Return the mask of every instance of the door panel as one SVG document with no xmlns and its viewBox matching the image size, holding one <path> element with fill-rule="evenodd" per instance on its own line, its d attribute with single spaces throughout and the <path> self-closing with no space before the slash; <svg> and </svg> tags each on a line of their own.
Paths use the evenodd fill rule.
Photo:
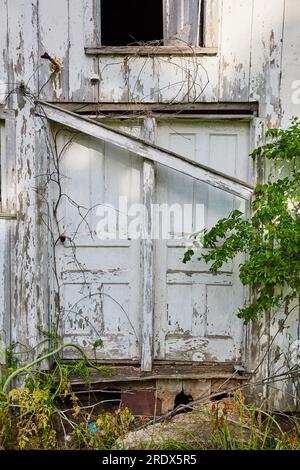
<svg viewBox="0 0 300 470">
<path fill-rule="evenodd" d="M 188 235 L 204 227 L 211 228 L 220 218 L 228 216 L 235 207 L 245 211 L 245 203 L 237 197 L 169 169 L 157 164 L 157 204 L 177 204 L 181 205 L 190 204 L 192 215 L 184 224 L 184 230 L 171 225 L 168 240 L 157 239 L 155 249 L 155 339 L 154 350 L 155 358 L 160 360 L 191 361 L 237 362 L 241 360 L 241 348 L 243 333 L 242 323 L 235 315 L 238 308 L 244 304 L 245 293 L 238 276 L 238 265 L 242 258 L 232 263 L 226 263 L 218 275 L 213 275 L 209 270 L 209 266 L 195 258 L 185 266 L 182 262 Z M 248 181 L 249 124 L 228 121 L 224 122 L 162 122 L 158 125 L 157 144 L 207 165 L 224 173 Z"/>
<path fill-rule="evenodd" d="M 129 206 L 142 202 L 142 159 L 116 147 L 102 143 L 88 136 L 77 135 L 61 159 L 62 189 L 63 197 L 59 208 L 60 233 L 67 239 L 56 248 L 60 301 L 62 306 L 61 325 L 66 341 L 79 343 L 90 357 L 94 357 L 93 343 L 100 338 L 104 347 L 97 349 L 96 357 L 101 360 L 140 361 L 142 313 L 142 292 L 141 241 L 132 239 L 128 231 L 128 224 L 131 220 Z M 236 310 L 244 303 L 244 292 L 238 277 L 238 264 L 242 259 L 223 265 L 221 274 L 213 275 L 206 264 L 195 259 L 186 265 L 181 262 L 186 248 L 186 236 L 204 226 L 210 227 L 221 217 L 227 216 L 234 208 L 245 209 L 244 202 L 238 198 L 160 165 L 156 165 L 156 203 L 165 205 L 167 209 L 179 207 L 186 210 L 183 224 L 177 224 L 173 216 L 166 226 L 167 239 L 162 238 L 160 221 L 166 223 L 166 217 L 154 215 L 155 250 L 154 259 L 155 284 L 154 341 L 154 358 L 162 360 L 187 361 L 237 362 L 241 360 L 242 325 L 235 315 Z M 157 143 L 161 146 L 173 150 L 240 179 L 248 180 L 249 127 L 245 122 L 169 122 L 158 124 Z M 115 213 L 116 239 L 104 239 L 97 236 L 100 208 L 113 206 L 118 209 L 120 196 L 127 198 L 127 208 Z M 114 123 L 113 127 L 140 137 L 140 125 Z M 69 136 L 61 136 L 60 148 L 65 145 Z M 65 357 L 75 358 L 74 351 L 65 351 Z"/>
<path fill-rule="evenodd" d="M 132 204 L 141 202 L 141 159 L 112 145 L 107 145 L 87 136 L 78 135 L 64 153 L 61 161 L 62 187 L 63 196 L 58 217 L 67 241 L 57 246 L 58 269 L 60 282 L 60 301 L 62 306 L 61 321 L 62 330 L 66 342 L 74 342 L 80 345 L 90 357 L 96 357 L 92 345 L 100 338 L 103 342 L 103 348 L 97 348 L 96 358 L 106 360 L 140 360 L 140 307 L 141 285 L 140 262 L 140 240 L 130 240 L 128 232 L 129 219 L 127 209 L 122 210 L 120 218 L 119 197 L 127 197 L 127 208 Z M 98 237 L 98 224 L 104 215 L 102 211 L 111 206 L 115 207 L 113 219 L 117 232 L 115 239 Z M 66 350 L 65 357 L 75 358 L 74 350 Z M 61 148 L 66 142 L 68 136 L 61 137 Z M 114 223 L 104 229 L 112 231 Z"/>
</svg>

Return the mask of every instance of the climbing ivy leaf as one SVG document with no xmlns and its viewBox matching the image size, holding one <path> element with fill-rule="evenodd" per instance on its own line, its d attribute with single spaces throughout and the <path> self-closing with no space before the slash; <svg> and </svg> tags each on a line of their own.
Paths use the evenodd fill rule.
<svg viewBox="0 0 300 470">
<path fill-rule="evenodd" d="M 288 304 L 300 295 L 300 161 L 300 122 L 294 117 L 290 126 L 287 130 L 271 129 L 266 133 L 267 143 L 253 151 L 252 156 L 254 160 L 261 159 L 272 160 L 275 165 L 275 176 L 266 183 L 255 186 L 251 218 L 247 221 L 241 212 L 236 210 L 231 213 L 228 218 L 223 218 L 209 231 L 205 230 L 202 239 L 202 246 L 209 250 L 201 254 L 199 259 L 211 264 L 210 270 L 215 273 L 229 260 L 233 260 L 238 253 L 246 253 L 246 260 L 241 264 L 239 273 L 241 281 L 244 285 L 250 286 L 253 294 L 251 304 L 239 310 L 236 314 L 247 323 L 256 319 L 259 314 L 277 307 L 282 304 Z M 194 255 L 194 250 L 190 247 L 184 256 L 183 263 L 189 262 Z M 197 242 L 197 235 L 192 238 Z"/>
</svg>

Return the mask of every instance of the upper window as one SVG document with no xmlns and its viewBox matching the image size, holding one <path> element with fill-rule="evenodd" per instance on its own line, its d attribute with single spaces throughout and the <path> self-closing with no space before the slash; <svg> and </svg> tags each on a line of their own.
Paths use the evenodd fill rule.
<svg viewBox="0 0 300 470">
<path fill-rule="evenodd" d="M 203 34 L 203 24 L 201 10 L 205 0 L 96 0 L 98 6 L 97 10 L 98 28 L 97 36 L 100 41 L 102 47 L 111 46 L 116 47 L 131 46 L 152 45 L 167 46 L 171 45 L 182 46 L 197 46 L 201 45 Z"/>
<path fill-rule="evenodd" d="M 177 55 L 216 55 L 219 43 L 219 36 L 221 0 L 88 0 L 85 12 L 85 53 L 92 55 L 108 55 L 112 54 L 128 55 L 132 54 L 143 55 L 168 54 Z"/>
<path fill-rule="evenodd" d="M 161 41 L 163 38 L 163 0 L 101 0 L 101 46 L 117 46 L 140 45 L 144 43 L 148 43 L 154 41 Z"/>
</svg>

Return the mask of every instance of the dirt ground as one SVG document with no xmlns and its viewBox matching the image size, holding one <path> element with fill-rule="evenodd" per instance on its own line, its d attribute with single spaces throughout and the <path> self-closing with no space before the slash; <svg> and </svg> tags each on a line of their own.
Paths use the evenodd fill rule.
<svg viewBox="0 0 300 470">
<path fill-rule="evenodd" d="M 197 407 L 192 411 L 178 414 L 167 420 L 154 424 L 149 425 L 136 431 L 132 431 L 127 434 L 123 440 L 119 439 L 114 448 L 125 449 L 141 449 L 158 448 L 168 442 L 177 442 L 191 447 L 200 446 L 198 447 L 210 445 L 211 438 L 215 428 L 216 420 L 226 419 L 231 432 L 237 433 L 246 439 L 248 431 L 247 422 L 247 417 L 243 417 L 243 426 L 241 429 L 241 418 L 237 409 L 236 402 L 229 398 L 216 402 L 212 402 Z"/>
</svg>

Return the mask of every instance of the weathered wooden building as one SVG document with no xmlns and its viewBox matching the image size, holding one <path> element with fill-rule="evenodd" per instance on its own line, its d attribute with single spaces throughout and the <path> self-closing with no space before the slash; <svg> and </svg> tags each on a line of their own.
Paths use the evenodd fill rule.
<svg viewBox="0 0 300 470">
<path fill-rule="evenodd" d="M 198 229 L 194 208 L 200 203 L 204 225 L 208 227 L 237 207 L 248 212 L 253 184 L 264 177 L 263 168 L 253 168 L 248 153 L 261 142 L 266 128 L 287 126 L 291 116 L 300 114 L 300 9 L 298 0 L 150 0 L 122 2 L 107 0 L 0 0 L 0 125 L 1 135 L 0 290 L 1 339 L 7 347 L 13 340 L 33 347 L 40 339 L 42 331 L 57 325 L 66 342 L 78 343 L 90 356 L 119 366 L 119 373 L 106 381 L 136 388 L 147 403 L 154 401 L 164 410 L 173 408 L 175 396 L 183 393 L 195 398 L 252 377 L 254 382 L 283 370 L 290 345 L 299 338 L 298 312 L 289 320 L 289 325 L 272 340 L 278 328 L 277 320 L 270 322 L 267 317 L 248 328 L 234 314 L 249 298 L 238 280 L 238 261 L 225 266 L 220 274 L 214 276 L 205 264 L 194 261 L 186 266 L 182 263 L 187 234 Z M 142 211 L 139 222 L 145 236 L 136 239 L 128 234 L 127 225 L 133 205 L 150 209 L 153 204 L 192 208 L 183 235 L 170 228 L 168 237 L 150 237 L 159 221 L 151 211 Z M 274 408 L 288 409 L 296 404 L 294 382 L 284 381 L 270 385 L 257 385 L 254 390 L 257 399 L 268 400 Z M 98 237 L 97 232 L 101 207 L 113 207 L 123 218 L 117 218 L 118 237 Z M 120 198 L 126 198 L 130 210 L 120 211 Z M 76 357 L 71 347 L 63 353 L 69 360 Z M 94 348 L 100 338 L 104 346 Z"/>
</svg>

